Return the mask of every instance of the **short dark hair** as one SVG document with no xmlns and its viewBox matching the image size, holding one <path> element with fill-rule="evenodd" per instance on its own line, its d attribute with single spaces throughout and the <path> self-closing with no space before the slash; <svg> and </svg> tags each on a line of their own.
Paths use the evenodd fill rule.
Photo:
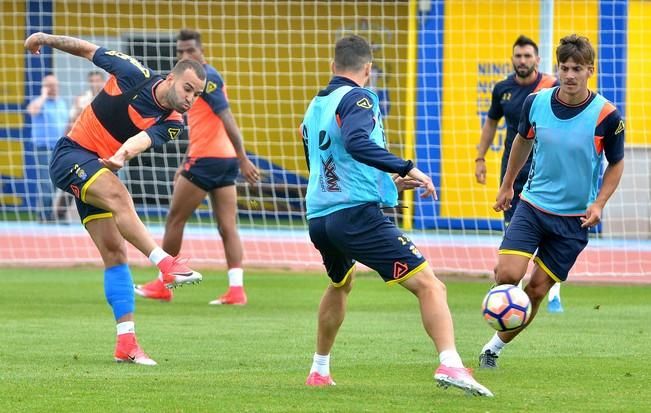
<svg viewBox="0 0 651 413">
<path fill-rule="evenodd" d="M 516 40 L 513 45 L 512 49 L 514 49 L 516 46 L 521 47 L 528 46 L 528 45 L 533 47 L 535 52 L 536 56 L 538 55 L 539 51 L 537 44 L 530 38 L 526 36 L 522 35 L 520 35 Z"/>
<path fill-rule="evenodd" d="M 206 73 L 204 68 L 202 64 L 194 60 L 190 59 L 185 59 L 176 63 L 176 64 L 172 70 L 172 72 L 175 76 L 179 76 L 183 74 L 186 70 L 190 69 L 194 71 L 197 76 L 200 80 L 206 80 Z"/>
<path fill-rule="evenodd" d="M 201 36 L 199 32 L 195 30 L 189 29 L 181 29 L 178 34 L 177 37 L 177 41 L 180 41 L 195 40 L 198 46 L 201 46 Z"/>
<path fill-rule="evenodd" d="M 594 64 L 595 56 L 595 52 L 588 38 L 584 36 L 580 36 L 576 34 L 572 34 L 562 38 L 556 50 L 556 55 L 558 63 L 563 63 L 571 58 L 575 63 L 583 65 L 591 66 Z"/>
<path fill-rule="evenodd" d="M 348 35 L 338 40 L 335 46 L 335 52 L 334 59 L 335 69 L 340 70 L 346 70 L 357 71 L 362 69 L 364 65 L 372 62 L 373 58 L 371 48 L 368 42 L 362 37 L 355 35 Z"/>
</svg>

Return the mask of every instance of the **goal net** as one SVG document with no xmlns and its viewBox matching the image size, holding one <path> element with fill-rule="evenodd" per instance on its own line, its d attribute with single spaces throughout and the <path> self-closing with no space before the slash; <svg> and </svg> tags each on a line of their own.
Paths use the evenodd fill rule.
<svg viewBox="0 0 651 413">
<path fill-rule="evenodd" d="M 76 36 L 135 57 L 165 75 L 175 63 L 175 36 L 182 27 L 200 31 L 206 60 L 224 76 L 233 113 L 241 129 L 249 156 L 262 172 L 262 182 L 253 186 L 238 178 L 238 222 L 244 247 L 246 267 L 320 268 L 321 259 L 309 241 L 303 205 L 308 173 L 297 129 L 310 99 L 329 82 L 334 41 L 344 34 L 357 33 L 372 43 L 375 61 L 370 87 L 378 93 L 391 151 L 414 162 L 433 179 L 439 191 L 439 201 L 419 199 L 418 193 L 401 195 L 402 208 L 389 212 L 438 271 L 461 273 L 491 273 L 502 233 L 501 216 L 490 209 L 497 190 L 505 130 L 503 120 L 487 155 L 488 177 L 486 186 L 474 182 L 474 160 L 493 85 L 511 71 L 511 44 L 522 33 L 541 43 L 541 56 L 548 70 L 553 70 L 551 53 L 562 36 L 575 32 L 589 37 L 597 51 L 596 74 L 589 85 L 617 105 L 627 123 L 626 172 L 619 189 L 606 208 L 603 219 L 573 271 L 582 276 L 641 276 L 651 274 L 650 184 L 651 113 L 651 81 L 646 74 L 651 3 L 639 0 L 554 2 L 548 1 L 417 0 L 405 1 L 185 1 L 84 0 L 15 2 L 2 0 L 3 65 L 0 69 L 0 251 L 0 263 L 19 265 L 65 265 L 101 262 L 68 197 L 49 188 L 42 135 L 67 126 L 48 115 L 45 127 L 28 110 L 28 104 L 39 97 L 48 74 L 56 76 L 59 98 L 68 112 L 89 88 L 88 75 L 94 68 L 89 61 L 46 48 L 37 57 L 26 54 L 21 45 L 28 34 L 37 31 Z M 172 179 L 187 146 L 186 135 L 158 150 L 150 150 L 130 162 L 119 174 L 133 196 L 139 215 L 157 239 L 161 239 L 173 189 Z M 188 222 L 182 252 L 201 265 L 221 267 L 226 260 L 209 202 L 205 200 Z M 147 263 L 139 253 L 129 250 L 134 263 Z M 51 104 L 51 111 L 64 110 Z"/>
</svg>

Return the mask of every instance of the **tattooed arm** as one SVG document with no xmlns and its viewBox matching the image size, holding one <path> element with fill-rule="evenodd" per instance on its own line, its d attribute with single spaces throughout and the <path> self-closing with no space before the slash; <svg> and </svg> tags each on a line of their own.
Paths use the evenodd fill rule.
<svg viewBox="0 0 651 413">
<path fill-rule="evenodd" d="M 40 32 L 29 35 L 24 44 L 25 49 L 29 50 L 33 54 L 39 54 L 40 46 L 48 46 L 68 53 L 74 55 L 85 58 L 92 61 L 94 54 L 99 47 L 96 45 L 87 41 L 67 36 L 52 35 Z"/>
</svg>

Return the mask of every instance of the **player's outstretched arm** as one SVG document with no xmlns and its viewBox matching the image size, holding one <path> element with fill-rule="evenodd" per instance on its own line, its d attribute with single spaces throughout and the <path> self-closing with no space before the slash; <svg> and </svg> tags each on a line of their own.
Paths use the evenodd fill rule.
<svg viewBox="0 0 651 413">
<path fill-rule="evenodd" d="M 260 176 L 258 170 L 248 157 L 244 148 L 244 145 L 240 130 L 230 110 L 229 109 L 225 109 L 218 114 L 223 123 L 228 136 L 236 152 L 240 165 L 240 171 L 249 184 L 254 184 L 259 180 Z"/>
<path fill-rule="evenodd" d="M 624 171 L 624 161 L 623 159 L 616 163 L 609 163 L 604 173 L 601 188 L 595 201 L 598 204 L 603 208 L 618 186 Z"/>
<path fill-rule="evenodd" d="M 400 192 L 417 188 L 424 186 L 421 182 L 415 179 L 408 176 L 402 177 L 395 173 L 391 175 L 395 185 L 398 191 Z"/>
<path fill-rule="evenodd" d="M 125 162 L 131 159 L 144 151 L 150 147 L 152 143 L 151 137 L 144 131 L 142 131 L 125 141 L 122 146 L 118 149 L 114 155 L 108 158 L 99 159 L 100 163 L 105 167 L 115 171 L 120 169 L 125 166 Z"/>
<path fill-rule="evenodd" d="M 581 217 L 582 227 L 592 227 L 598 224 L 601 220 L 602 211 L 608 201 L 618 186 L 624 171 L 624 160 L 622 159 L 616 163 L 608 165 L 603 176 L 602 186 L 594 203 L 590 205 L 587 209 L 585 217 Z"/>
<path fill-rule="evenodd" d="M 417 168 L 413 167 L 408 173 L 407 176 L 421 183 L 420 187 L 424 188 L 424 192 L 419 196 L 422 198 L 426 198 L 432 196 L 436 200 L 438 200 L 436 189 L 430 177 L 425 174 Z"/>
<path fill-rule="evenodd" d="M 518 133 L 514 140 L 509 157 L 507 169 L 503 181 L 496 198 L 496 202 L 493 207 L 496 212 L 505 211 L 511 208 L 511 202 L 514 195 L 513 186 L 516 178 L 519 172 L 523 167 L 527 160 L 532 149 L 533 143 L 533 139 L 525 139 Z"/>
<path fill-rule="evenodd" d="M 517 134 L 512 145 L 506 172 L 503 181 L 503 185 L 507 185 L 512 187 L 519 172 L 524 166 L 531 152 L 533 145 L 533 139 L 525 139 L 519 134 Z"/>
<path fill-rule="evenodd" d="M 37 32 L 29 36 L 26 40 L 24 44 L 25 49 L 29 50 L 33 54 L 40 54 L 40 48 L 43 46 L 48 46 L 76 56 L 83 57 L 91 61 L 92 61 L 94 54 L 99 47 L 99 46 L 84 40 L 67 36 L 53 35 L 41 32 Z"/>
</svg>

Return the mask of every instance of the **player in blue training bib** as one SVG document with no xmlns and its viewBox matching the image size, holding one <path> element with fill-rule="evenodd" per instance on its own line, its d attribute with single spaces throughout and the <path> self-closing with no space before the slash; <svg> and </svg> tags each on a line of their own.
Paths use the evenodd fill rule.
<svg viewBox="0 0 651 413">
<path fill-rule="evenodd" d="M 556 51 L 560 86 L 532 94 L 525 100 L 517 135 L 512 148 L 506 173 L 494 207 L 497 212 L 511 209 L 515 178 L 533 149 L 533 156 L 527 180 L 521 195 L 521 201 L 506 232 L 499 250 L 499 257 L 495 275 L 497 284 L 518 284 L 526 272 L 530 259 L 534 259 L 535 267 L 525 291 L 531 299 L 532 313 L 528 325 L 535 316 L 542 300 L 554 283 L 565 281 L 578 256 L 588 243 L 588 229 L 600 223 L 602 210 L 618 185 L 624 169 L 624 124 L 617 109 L 602 96 L 588 89 L 587 83 L 594 70 L 594 50 L 587 38 L 574 35 L 563 37 Z M 483 348 L 480 355 L 480 367 L 494 367 L 501 349 L 525 328 L 509 332 L 498 332 Z M 598 185 L 604 154 L 608 163 L 600 189 Z"/>
<path fill-rule="evenodd" d="M 537 44 L 529 38 L 521 34 L 513 44 L 511 61 L 514 71 L 504 79 L 496 83 L 493 89 L 491 103 L 482 128 L 480 141 L 477 147 L 477 155 L 475 159 L 475 176 L 478 183 L 485 184 L 487 172 L 485 157 L 495 137 L 499 120 L 504 116 L 506 133 L 503 144 L 500 173 L 500 185 L 503 181 L 513 141 L 518 132 L 518 126 L 524 101 L 530 94 L 559 84 L 556 77 L 537 71 L 540 60 Z M 508 227 L 519 202 L 520 195 L 528 178 L 528 174 L 531 166 L 532 157 L 531 153 L 525 164 L 516 177 L 514 184 L 514 195 L 511 208 L 503 212 L 504 218 L 504 228 Z M 563 312 L 560 294 L 560 282 L 549 290 L 547 308 L 549 312 L 559 313 Z"/>
<path fill-rule="evenodd" d="M 335 385 L 330 374 L 329 355 L 339 328 L 345 316 L 347 297 L 351 289 L 356 260 L 377 271 L 387 284 L 398 283 L 418 297 L 424 326 L 439 352 L 440 364 L 434 377 L 441 385 L 458 387 L 477 395 L 492 396 L 491 392 L 476 381 L 463 365 L 455 347 L 453 329 L 444 286 L 436 277 L 424 258 L 409 238 L 398 229 L 382 212 L 381 207 L 395 207 L 398 199 L 396 184 L 403 188 L 424 187 L 423 197 L 436 195 L 435 189 L 430 178 L 414 167 L 412 162 L 398 158 L 386 149 L 386 141 L 377 95 L 363 87 L 371 75 L 372 57 L 370 45 L 361 37 L 352 35 L 340 39 L 335 46 L 335 57 L 332 67 L 334 75 L 328 86 L 314 97 L 305 114 L 301 129 L 306 158 L 310 172 L 306 200 L 310 239 L 321 254 L 331 283 L 327 288 L 320 305 L 317 344 L 312 367 L 306 382 L 307 386 L 324 386 Z"/>
</svg>

